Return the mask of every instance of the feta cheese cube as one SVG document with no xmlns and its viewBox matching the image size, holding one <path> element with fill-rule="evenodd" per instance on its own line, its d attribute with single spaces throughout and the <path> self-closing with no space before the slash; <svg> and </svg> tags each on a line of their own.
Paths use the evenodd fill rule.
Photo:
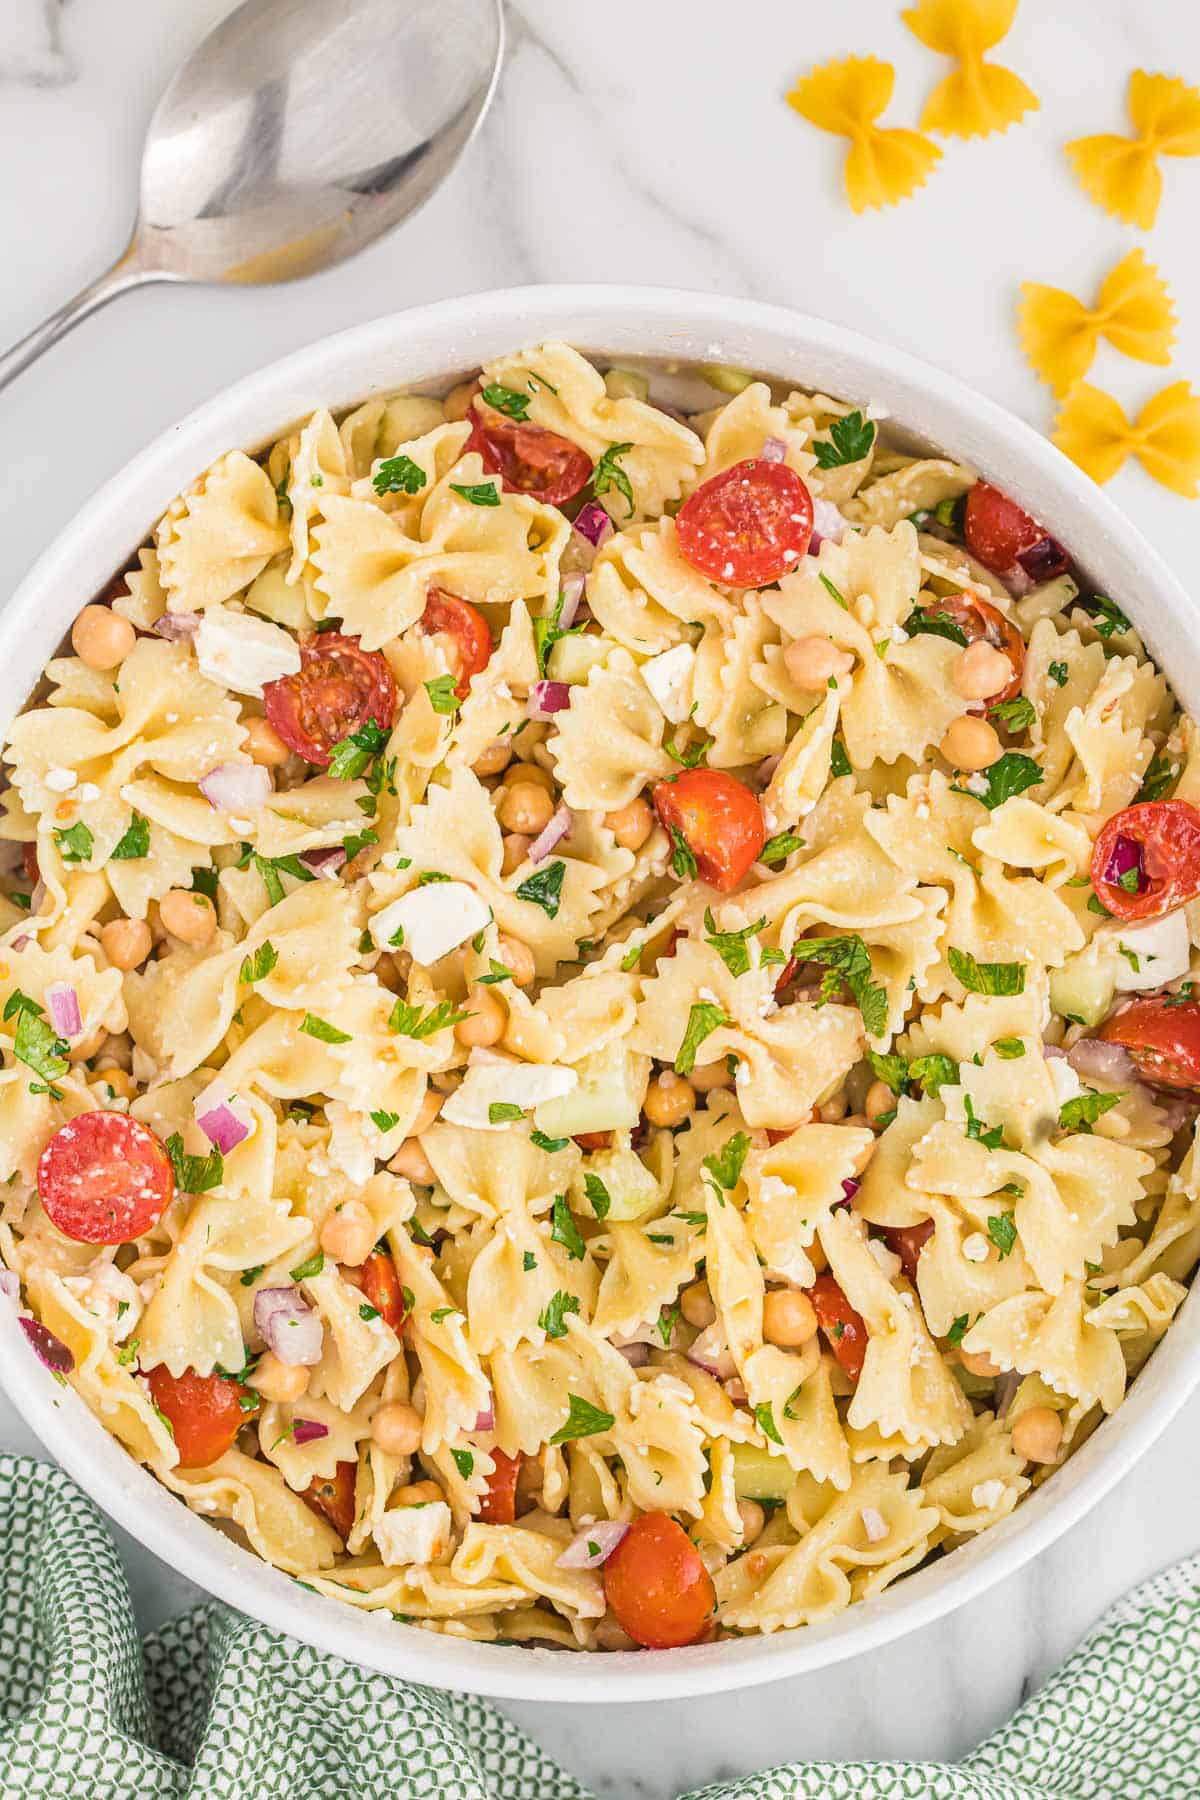
<svg viewBox="0 0 1200 1800">
<path fill-rule="evenodd" d="M 1067 1060 L 1063 1056 L 1046 1057 L 1046 1064 L 1059 1106 L 1081 1094 L 1083 1089 L 1079 1076 Z"/>
<path fill-rule="evenodd" d="M 971 1492 L 972 1505 L 981 1510 L 992 1510 L 1003 1500 L 1006 1490 L 1004 1482 L 996 1477 L 973 1485 Z"/>
<path fill-rule="evenodd" d="M 1144 924 L 1123 925 L 1105 929 L 1115 940 L 1119 955 L 1115 970 L 1115 987 L 1121 992 L 1158 988 L 1186 974 L 1190 967 L 1191 948 L 1185 911 L 1181 908 Z"/>
<path fill-rule="evenodd" d="M 472 1050 L 464 1080 L 442 1107 L 441 1118 L 450 1123 L 483 1130 L 503 1130 L 508 1120 L 491 1121 L 490 1110 L 493 1106 L 516 1105 L 526 1113 L 546 1101 L 558 1099 L 573 1091 L 579 1081 L 576 1069 L 558 1065 L 529 1063 L 483 1050 Z"/>
<path fill-rule="evenodd" d="M 412 1564 L 426 1565 L 444 1555 L 451 1543 L 451 1513 L 445 1501 L 432 1501 L 422 1505 L 394 1507 L 373 1525 L 373 1536 L 384 1563 L 392 1568 Z"/>
<path fill-rule="evenodd" d="M 989 1253 L 989 1247 L 988 1240 L 979 1232 L 972 1232 L 965 1237 L 962 1244 L 962 1251 L 965 1258 L 969 1261 L 976 1263 L 981 1263 L 987 1260 Z"/>
<path fill-rule="evenodd" d="M 692 676 L 696 658 L 694 649 L 688 644 L 680 644 L 651 658 L 641 666 L 642 677 L 667 720 L 673 723 L 682 723 L 688 718 L 692 700 L 691 690 Z"/>
<path fill-rule="evenodd" d="M 426 966 L 435 963 L 489 925 L 492 915 L 489 907 L 468 883 L 453 880 L 417 887 L 382 909 L 371 921 L 371 936 L 380 950 L 396 946 L 396 933 L 403 931 L 397 945 L 409 951 L 415 962 Z"/>
<path fill-rule="evenodd" d="M 235 692 L 261 698 L 264 684 L 299 671 L 301 664 L 298 643 L 286 630 L 253 614 L 232 611 L 218 604 L 204 611 L 194 642 L 201 673 Z"/>
</svg>

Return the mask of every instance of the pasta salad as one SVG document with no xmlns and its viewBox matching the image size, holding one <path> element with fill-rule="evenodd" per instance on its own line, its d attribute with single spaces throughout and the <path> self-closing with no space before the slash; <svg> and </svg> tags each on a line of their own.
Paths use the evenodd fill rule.
<svg viewBox="0 0 1200 1800">
<path fill-rule="evenodd" d="M 647 378 L 551 343 L 503 357 L 443 397 L 374 398 L 340 419 L 321 409 L 258 458 L 232 449 L 171 505 L 131 565 L 89 605 L 6 738 L 0 890 L 0 1279 L 36 1352 L 164 1486 L 320 1595 L 470 1638 L 596 1649 L 666 1647 L 823 1620 L 1002 1520 L 1113 1411 L 1178 1309 L 1200 1250 L 1200 1184 L 1192 1138 L 1200 1091 L 1200 769 L 1195 734 L 1129 621 L 1031 515 L 961 462 L 905 450 L 869 410 L 720 367 L 705 371 L 712 405 L 688 414 L 651 402 Z"/>
</svg>

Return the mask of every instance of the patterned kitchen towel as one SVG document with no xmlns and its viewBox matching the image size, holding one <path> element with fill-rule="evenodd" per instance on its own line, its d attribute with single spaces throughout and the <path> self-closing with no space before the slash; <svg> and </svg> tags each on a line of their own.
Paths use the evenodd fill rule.
<svg viewBox="0 0 1200 1800">
<path fill-rule="evenodd" d="M 259 1627 L 217 1603 L 204 1604 L 139 1643 L 126 1580 L 114 1543 L 96 1509 L 59 1469 L 32 1459 L 0 1454 L 0 1794 L 7 1800 L 501 1800 L 590 1800 L 587 1792 L 486 1701 L 398 1683 Z M 1109 1611 L 1062 1670 L 1011 1721 L 961 1764 L 797 1764 L 698 1790 L 684 1800 L 1084 1800 L 1181 1800 L 1200 1793 L 1200 1556 L 1149 1581 Z"/>
</svg>

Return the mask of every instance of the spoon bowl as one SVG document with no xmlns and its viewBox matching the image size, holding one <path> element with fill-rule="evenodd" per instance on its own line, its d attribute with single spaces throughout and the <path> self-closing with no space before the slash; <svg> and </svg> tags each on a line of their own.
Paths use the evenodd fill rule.
<svg viewBox="0 0 1200 1800">
<path fill-rule="evenodd" d="M 245 0 L 205 38 L 174 76 L 152 116 L 143 151 L 138 218 L 131 243 L 116 265 L 0 358 L 0 389 L 74 324 L 129 287 L 148 281 L 279 283 L 332 267 L 361 250 L 415 212 L 443 181 L 480 124 L 496 86 L 503 54 L 502 0 Z"/>
</svg>

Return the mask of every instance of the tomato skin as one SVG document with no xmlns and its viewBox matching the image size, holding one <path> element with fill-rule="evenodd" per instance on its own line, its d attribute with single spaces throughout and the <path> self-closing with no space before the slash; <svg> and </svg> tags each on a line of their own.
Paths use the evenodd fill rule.
<svg viewBox="0 0 1200 1800">
<path fill-rule="evenodd" d="M 514 422 L 477 399 L 469 413 L 472 429 L 464 450 L 478 452 L 487 473 L 500 475 L 505 490 L 527 494 L 548 505 L 560 506 L 578 494 L 592 477 L 593 465 L 588 453 L 568 439 L 536 424 Z"/>
<path fill-rule="evenodd" d="M 751 458 L 738 463 L 700 485 L 679 510 L 675 522 L 677 543 L 685 560 L 714 583 L 741 588 L 757 587 L 775 581 L 795 568 L 806 554 L 813 530 L 813 502 L 807 486 L 786 464 Z"/>
<path fill-rule="evenodd" d="M 500 1524 L 511 1524 L 515 1521 L 516 1490 L 523 1460 L 522 1453 L 510 1456 L 496 1448 L 490 1452 L 496 1466 L 487 1479 L 487 1491 L 480 1497 L 477 1516 L 481 1521 Z"/>
<path fill-rule="evenodd" d="M 693 1644 L 703 1633 L 717 1603 L 713 1583 L 695 1547 L 681 1526 L 666 1512 L 652 1512 L 638 1516 L 604 1565 L 604 1586 L 608 1605 L 627 1634 L 644 1648 L 663 1649 Z"/>
<path fill-rule="evenodd" d="M 696 859 L 699 876 L 720 892 L 728 892 L 736 886 L 758 857 L 767 839 L 761 808 L 755 795 L 743 784 L 724 771 L 695 768 L 654 786 L 651 797 L 659 820 L 666 830 L 679 832 Z"/>
<path fill-rule="evenodd" d="M 612 1147 L 614 1134 L 611 1130 L 575 1134 L 573 1140 L 582 1151 L 589 1152 L 608 1149 Z"/>
<path fill-rule="evenodd" d="M 207 1467 L 231 1448 L 242 1425 L 256 1416 L 262 1402 L 237 1380 L 216 1374 L 200 1375 L 190 1368 L 176 1379 L 163 1364 L 150 1369 L 146 1377 L 154 1403 L 171 1424 L 181 1468 Z M 238 1398 L 246 1394 L 255 1401 L 255 1407 L 244 1409 Z"/>
<path fill-rule="evenodd" d="M 1200 1002 L 1172 1005 L 1162 997 L 1136 1000 L 1103 1023 L 1096 1036 L 1124 1047 L 1136 1063 L 1138 1075 L 1148 1083 L 1162 1087 L 1200 1091 Z"/>
<path fill-rule="evenodd" d="M 406 1317 L 406 1309 L 403 1291 L 393 1258 L 389 1252 L 377 1247 L 370 1252 L 361 1268 L 361 1286 L 368 1300 L 397 1335 L 401 1333 Z"/>
<path fill-rule="evenodd" d="M 109 1245 L 129 1242 L 154 1226 L 174 1197 L 175 1187 L 172 1165 L 165 1147 L 147 1126 L 124 1114 L 96 1110 L 80 1115 L 56 1131 L 40 1155 L 37 1172 L 38 1192 L 47 1215 L 58 1230 L 74 1241 Z"/>
<path fill-rule="evenodd" d="M 943 597 L 931 611 L 937 615 L 949 617 L 962 630 L 969 644 L 983 639 L 1007 657 L 1014 673 L 1005 686 L 985 701 L 973 705 L 967 710 L 984 714 L 988 708 L 1017 697 L 1021 690 L 1025 655 L 1025 642 L 1018 627 L 993 604 L 974 593 Z"/>
<path fill-rule="evenodd" d="M 1090 872 L 1096 895 L 1109 912 L 1124 922 L 1145 921 L 1161 917 L 1200 896 L 1200 811 L 1184 800 L 1163 800 L 1136 804 L 1114 815 L 1101 830 L 1094 845 Z M 1141 890 L 1130 893 L 1104 874 L 1121 838 L 1130 840 L 1141 849 Z"/>
<path fill-rule="evenodd" d="M 335 745 L 371 720 L 390 733 L 397 710 L 397 685 L 387 661 L 380 653 L 365 651 L 355 638 L 331 631 L 303 634 L 300 639 L 301 670 L 264 685 L 263 692 L 266 717 L 287 746 L 316 767 L 328 768 Z"/>
<path fill-rule="evenodd" d="M 1047 543 L 1052 548 L 1038 558 L 1035 579 L 1044 580 L 1063 571 L 1067 565 L 1067 558 L 1042 527 L 1014 501 L 988 482 L 980 482 L 968 492 L 964 511 L 963 532 L 968 549 L 986 567 L 1002 575 L 1020 564 L 1020 558 Z"/>
<path fill-rule="evenodd" d="M 41 879 L 37 845 L 35 841 L 23 844 L 21 853 L 23 873 L 32 884 L 36 885 Z"/>
<path fill-rule="evenodd" d="M 869 1336 L 863 1319 L 851 1305 L 836 1279 L 830 1274 L 818 1275 L 808 1293 L 822 1330 L 835 1357 L 845 1372 L 856 1382 L 861 1374 Z M 839 1324 L 842 1328 L 839 1336 L 837 1329 Z"/>
<path fill-rule="evenodd" d="M 926 1220 L 912 1226 L 884 1228 L 883 1235 L 888 1246 L 900 1259 L 904 1273 L 911 1281 L 916 1279 L 918 1262 L 922 1248 L 934 1232 L 933 1220 Z"/>
<path fill-rule="evenodd" d="M 459 656 L 459 678 L 454 691 L 460 700 L 468 697 L 471 678 L 486 667 L 493 650 L 491 634 L 482 613 L 471 603 L 435 586 L 430 589 L 425 609 L 417 628 L 423 634 L 445 633 L 453 638 Z"/>
<path fill-rule="evenodd" d="M 329 1524 L 345 1543 L 354 1524 L 356 1501 L 356 1484 L 358 1465 L 355 1460 L 338 1462 L 333 1478 L 315 1478 L 301 1496 L 307 1506 Z"/>
</svg>

